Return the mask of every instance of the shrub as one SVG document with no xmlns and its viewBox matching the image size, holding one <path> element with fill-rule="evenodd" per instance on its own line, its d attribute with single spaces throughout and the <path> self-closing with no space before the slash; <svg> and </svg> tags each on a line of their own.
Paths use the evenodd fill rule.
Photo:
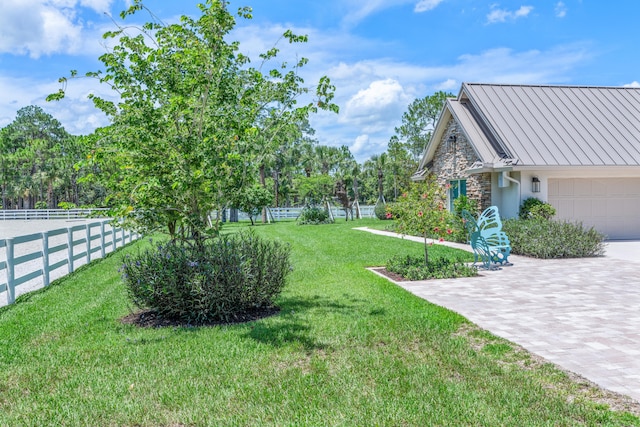
<svg viewBox="0 0 640 427">
<path fill-rule="evenodd" d="M 76 204 L 69 202 L 63 202 L 65 201 L 58 203 L 58 208 L 66 210 L 76 209 Z"/>
<path fill-rule="evenodd" d="M 580 223 L 575 223 L 564 221 L 551 221 L 541 218 L 523 219 L 508 219 L 503 222 L 503 229 L 510 239 L 513 254 L 516 254 L 546 259 L 553 258 L 574 258 L 600 256 L 604 254 L 604 235 L 592 228 L 586 228 Z"/>
<path fill-rule="evenodd" d="M 452 226 L 453 232 L 449 240 L 457 242 L 466 243 L 469 239 L 468 232 L 463 221 L 462 214 L 463 209 L 469 212 L 476 218 L 478 209 L 478 201 L 473 199 L 469 199 L 466 195 L 462 195 L 453 201 L 455 216 L 452 221 Z"/>
<path fill-rule="evenodd" d="M 331 218 L 327 209 L 307 206 L 302 211 L 297 219 L 297 225 L 310 225 L 327 224 L 335 222 Z"/>
<path fill-rule="evenodd" d="M 374 207 L 374 213 L 376 217 L 380 220 L 387 220 L 391 219 L 391 215 L 388 215 L 387 209 L 387 205 L 379 199 L 378 201 Z"/>
<path fill-rule="evenodd" d="M 124 259 L 122 267 L 123 279 L 132 302 L 140 308 L 151 308 L 164 318 L 195 323 L 209 321 L 227 321 L 239 318 L 241 314 L 257 309 L 271 306 L 285 284 L 285 279 L 291 268 L 289 260 L 290 250 L 289 246 L 273 241 L 264 240 L 251 233 L 240 233 L 232 236 L 227 235 L 204 241 L 202 245 L 188 245 L 175 242 L 157 244 L 155 248 Z"/>
<path fill-rule="evenodd" d="M 530 197 L 523 201 L 520 207 L 519 213 L 519 217 L 522 219 L 541 218 L 549 220 L 556 214 L 556 210 L 553 206 L 534 197 Z"/>
<path fill-rule="evenodd" d="M 400 275 L 409 280 L 418 280 L 437 279 L 467 277 L 472 277 L 477 275 L 477 268 L 473 266 L 469 266 L 459 260 L 440 257 L 431 259 L 426 266 L 422 257 L 406 255 L 408 256 L 397 256 L 390 259 L 387 263 L 386 269 Z"/>
<path fill-rule="evenodd" d="M 35 209 L 47 209 L 48 207 L 47 202 L 43 201 L 39 201 L 35 203 Z"/>
</svg>

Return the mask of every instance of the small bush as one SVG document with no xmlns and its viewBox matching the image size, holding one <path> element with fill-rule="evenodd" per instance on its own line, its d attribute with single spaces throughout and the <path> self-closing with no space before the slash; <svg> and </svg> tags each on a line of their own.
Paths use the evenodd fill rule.
<svg viewBox="0 0 640 427">
<path fill-rule="evenodd" d="M 525 219 L 540 218 L 549 220 L 556 214 L 556 210 L 553 206 L 534 197 L 531 197 L 524 200 L 520 206 L 519 215 L 520 219 Z"/>
<path fill-rule="evenodd" d="M 301 212 L 297 219 L 297 225 L 309 225 L 328 224 L 334 222 L 330 217 L 329 213 L 325 208 L 311 207 L 307 206 Z"/>
<path fill-rule="evenodd" d="M 512 249 L 511 253 L 545 259 L 554 258 L 574 258 L 600 256 L 604 254 L 604 235 L 592 228 L 586 228 L 580 223 L 575 223 L 564 221 L 552 221 L 541 218 L 523 219 L 508 219 L 503 222 L 503 229 L 509 238 Z"/>
<path fill-rule="evenodd" d="M 462 212 L 465 210 L 471 213 L 472 216 L 476 217 L 478 209 L 478 201 L 473 199 L 469 199 L 466 195 L 462 195 L 453 201 L 455 216 L 452 221 L 452 226 L 453 232 L 451 236 L 446 239 L 448 240 L 463 243 L 467 243 L 469 239 L 469 235 L 462 217 Z"/>
<path fill-rule="evenodd" d="M 406 256 L 399 256 L 391 258 L 387 263 L 386 269 L 391 272 L 398 274 L 409 280 L 419 280 L 472 277 L 477 275 L 477 268 L 473 266 L 469 266 L 459 260 L 451 259 L 442 257 L 429 260 L 429 264 L 425 266 L 424 257 L 412 256 Z"/>
<path fill-rule="evenodd" d="M 290 249 L 287 245 L 262 239 L 251 233 L 240 233 L 232 236 L 221 236 L 207 241 L 201 247 L 175 243 L 158 244 L 155 248 L 125 259 L 122 266 L 123 278 L 132 302 L 138 307 L 153 309 L 163 317 L 193 323 L 208 321 L 227 321 L 235 319 L 240 315 L 256 309 L 271 306 L 285 284 L 285 279 L 291 268 L 289 260 Z"/>
<path fill-rule="evenodd" d="M 392 216 L 387 213 L 389 213 L 386 204 L 379 200 L 374 207 L 374 213 L 376 217 L 380 220 L 387 220 L 392 219 Z"/>
</svg>

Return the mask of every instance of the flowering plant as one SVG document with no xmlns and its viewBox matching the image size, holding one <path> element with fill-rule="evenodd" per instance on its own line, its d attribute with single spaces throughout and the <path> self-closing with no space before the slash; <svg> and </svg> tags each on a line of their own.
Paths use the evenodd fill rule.
<svg viewBox="0 0 640 427">
<path fill-rule="evenodd" d="M 392 217 L 397 220 L 398 231 L 403 234 L 418 235 L 424 237 L 425 253 L 425 265 L 429 265 L 428 248 L 436 239 L 441 242 L 447 236 L 452 234 L 452 216 L 445 208 L 446 190 L 438 184 L 434 176 L 429 176 L 425 181 L 412 183 L 406 192 L 401 195 L 395 203 L 388 205 L 387 210 Z"/>
</svg>

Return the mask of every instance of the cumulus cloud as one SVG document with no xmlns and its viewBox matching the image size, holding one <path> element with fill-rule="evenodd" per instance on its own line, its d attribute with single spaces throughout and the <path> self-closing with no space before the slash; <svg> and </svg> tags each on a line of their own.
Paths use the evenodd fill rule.
<svg viewBox="0 0 640 427">
<path fill-rule="evenodd" d="M 101 13 L 109 9 L 112 0 L 3 0 L 2 9 L 0 16 L 0 53 L 10 53 L 20 55 L 27 54 L 33 58 L 56 53 L 77 53 L 83 45 L 83 21 L 78 18 L 78 7 L 87 7 Z"/>
<path fill-rule="evenodd" d="M 640 88 L 640 82 L 636 81 L 633 81 L 633 82 L 626 84 L 622 85 L 625 87 Z"/>
<path fill-rule="evenodd" d="M 401 84 L 395 80 L 390 78 L 384 80 L 374 81 L 365 89 L 360 90 L 347 101 L 345 110 L 339 120 L 356 124 L 365 132 L 376 132 L 385 127 L 389 117 L 393 115 L 400 109 L 404 107 L 412 100 L 405 92 Z"/>
<path fill-rule="evenodd" d="M 533 9 L 533 6 L 522 6 L 518 9 L 514 11 L 510 11 L 505 9 L 501 9 L 496 6 L 498 5 L 493 5 L 491 12 L 487 16 L 487 23 L 490 24 L 497 23 L 501 23 L 509 21 L 515 21 L 516 19 L 528 16 Z"/>
<path fill-rule="evenodd" d="M 415 6 L 414 11 L 418 13 L 425 12 L 436 8 L 439 4 L 443 2 L 443 0 L 420 0 Z"/>
</svg>

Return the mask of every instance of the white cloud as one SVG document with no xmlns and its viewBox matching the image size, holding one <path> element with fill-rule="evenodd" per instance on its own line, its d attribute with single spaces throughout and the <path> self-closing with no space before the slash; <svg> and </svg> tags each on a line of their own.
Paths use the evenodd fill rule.
<svg viewBox="0 0 640 427">
<path fill-rule="evenodd" d="M 410 3 L 415 3 L 414 12 L 419 13 L 432 10 L 445 0 L 441 0 L 409 0 L 370 0 L 366 1 L 358 0 L 346 0 L 342 2 L 341 7 L 345 9 L 343 22 L 347 27 L 352 26 L 357 24 L 371 15 L 386 9 Z"/>
<path fill-rule="evenodd" d="M 636 88 L 640 88 L 640 82 L 636 81 L 633 81 L 633 82 L 626 84 L 623 85 L 623 87 L 629 87 Z"/>
<path fill-rule="evenodd" d="M 100 13 L 109 12 L 111 7 L 112 0 L 80 0 L 80 5 L 93 9 L 95 12 Z"/>
<path fill-rule="evenodd" d="M 78 10 L 80 6 L 90 8 L 100 13 L 108 10 L 113 0 L 3 0 L 0 18 L 0 53 L 9 53 L 19 55 L 27 54 L 33 58 L 56 53 L 78 53 L 88 37 L 83 33 L 84 29 L 83 21 L 78 18 Z"/>
<path fill-rule="evenodd" d="M 561 1 L 555 4 L 555 16 L 559 18 L 564 18 L 566 15 L 568 10 L 565 4 Z"/>
<path fill-rule="evenodd" d="M 5 126 L 14 120 L 16 112 L 21 108 L 31 105 L 39 105 L 48 113 L 60 121 L 67 131 L 76 135 L 83 135 L 91 133 L 97 128 L 108 124 L 108 119 L 103 113 L 96 109 L 87 97 L 88 93 L 95 93 L 110 100 L 114 100 L 114 94 L 105 87 L 100 85 L 94 79 L 79 79 L 71 81 L 68 86 L 65 99 L 57 102 L 46 102 L 45 99 L 48 94 L 56 92 L 60 88 L 60 84 L 55 81 L 41 81 L 28 78 L 10 78 L 0 76 L 0 93 L 4 94 L 6 102 L 0 103 L 0 127 Z"/>
<path fill-rule="evenodd" d="M 453 79 L 448 79 L 440 83 L 435 84 L 435 86 L 436 90 L 441 91 L 446 91 L 453 92 L 457 91 L 460 87 L 460 83 L 457 80 Z"/>
<path fill-rule="evenodd" d="M 339 118 L 340 122 L 346 122 L 357 125 L 364 133 L 379 132 L 387 128 L 389 119 L 394 119 L 398 111 L 405 107 L 408 103 L 412 101 L 412 98 L 406 94 L 401 84 L 396 80 L 389 78 L 388 79 L 371 82 L 366 89 L 361 89 L 348 100 L 343 114 Z"/>
<path fill-rule="evenodd" d="M 420 0 L 415 6 L 414 11 L 418 13 L 419 13 L 431 10 L 436 8 L 439 4 L 443 2 L 445 0 Z"/>
<path fill-rule="evenodd" d="M 350 150 L 352 154 L 357 155 L 361 153 L 364 149 L 368 148 L 368 147 L 370 140 L 368 135 L 364 134 L 356 137 L 355 142 L 351 145 Z"/>
<path fill-rule="evenodd" d="M 500 23 L 517 20 L 516 19 L 528 16 L 534 8 L 531 6 L 522 6 L 518 9 L 514 11 L 510 11 L 505 9 L 499 9 L 496 5 L 492 5 L 492 10 L 487 16 L 487 24 Z"/>
</svg>

